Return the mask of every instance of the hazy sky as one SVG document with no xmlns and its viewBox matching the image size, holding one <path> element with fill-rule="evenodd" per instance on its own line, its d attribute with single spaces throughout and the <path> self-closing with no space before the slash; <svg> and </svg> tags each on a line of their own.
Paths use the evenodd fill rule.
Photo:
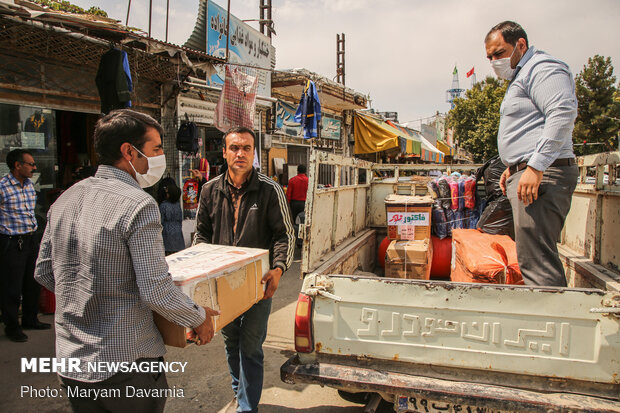
<svg viewBox="0 0 620 413">
<path fill-rule="evenodd" d="M 305 68 L 332 79 L 336 70 L 336 33 L 346 33 L 346 85 L 364 94 L 369 94 L 373 108 L 380 111 L 397 111 L 402 123 L 449 110 L 449 105 L 445 102 L 446 90 L 451 87 L 454 64 L 458 68 L 461 88 L 470 88 L 470 79 L 466 79 L 466 72 L 474 67 L 479 81 L 492 72 L 485 55 L 483 40 L 490 27 L 503 20 L 518 21 L 527 32 L 530 44 L 548 52 L 570 65 L 574 75 L 581 71 L 588 58 L 596 54 L 611 57 L 618 77 L 620 66 L 620 0 L 522 0 L 518 1 L 460 0 L 272 0 L 274 25 L 277 35 L 272 39 L 276 50 L 276 69 Z M 170 0 L 169 42 L 184 44 L 194 26 L 199 0 Z M 110 17 L 125 21 L 128 0 L 71 0 L 75 4 L 87 8 L 94 5 L 106 10 Z M 259 19 L 259 0 L 231 0 L 231 13 L 241 19 Z M 132 0 L 129 25 L 147 30 L 149 0 Z M 164 40 L 166 0 L 153 0 L 153 37 Z M 226 7 L 226 0 L 217 0 L 218 4 Z"/>
</svg>

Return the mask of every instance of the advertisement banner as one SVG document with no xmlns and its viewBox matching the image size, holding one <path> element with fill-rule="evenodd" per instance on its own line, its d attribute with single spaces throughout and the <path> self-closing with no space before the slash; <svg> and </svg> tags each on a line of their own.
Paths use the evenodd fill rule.
<svg viewBox="0 0 620 413">
<path fill-rule="evenodd" d="M 268 69 L 272 69 L 272 63 L 275 64 L 275 48 L 270 44 L 270 39 L 232 15 L 230 15 L 229 63 L 235 63 Z M 226 58 L 226 43 L 228 38 L 227 27 L 227 10 L 211 1 L 207 1 L 207 53 L 213 56 Z M 271 97 L 271 72 L 266 70 L 257 70 L 259 76 L 258 83 L 258 95 L 267 97 Z M 210 78 L 208 83 L 213 86 L 223 86 L 225 76 L 224 67 L 219 67 L 217 73 Z"/>
<path fill-rule="evenodd" d="M 328 117 L 323 115 L 322 120 L 322 128 L 320 134 L 322 139 L 339 140 L 341 139 L 341 121 L 337 119 Z"/>
<path fill-rule="evenodd" d="M 296 111 L 296 107 L 288 103 L 278 100 L 276 108 L 276 129 L 280 132 L 288 136 L 302 138 L 302 128 L 300 123 L 294 120 L 294 116 Z"/>
</svg>

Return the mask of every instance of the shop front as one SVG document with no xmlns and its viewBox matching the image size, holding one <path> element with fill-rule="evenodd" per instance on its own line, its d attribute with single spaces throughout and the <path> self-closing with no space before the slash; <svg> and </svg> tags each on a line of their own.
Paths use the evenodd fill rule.
<svg viewBox="0 0 620 413">
<path fill-rule="evenodd" d="M 46 210 L 57 195 L 81 177 L 94 173 L 97 163 L 93 139 L 95 124 L 101 115 L 102 105 L 96 80 L 102 57 L 112 51 L 121 50 L 127 54 L 130 74 L 133 80 L 131 101 L 123 104 L 161 120 L 162 86 L 178 75 L 178 65 L 169 60 L 119 41 L 124 35 L 117 30 L 116 23 L 104 22 L 105 27 L 98 29 L 97 37 L 82 33 L 83 26 L 91 23 L 78 15 L 67 15 L 50 10 L 26 22 L 3 12 L 0 17 L 0 176 L 7 173 L 6 157 L 11 149 L 22 148 L 32 151 L 38 170 L 33 179 L 38 193 L 37 211 L 44 217 Z M 58 23 L 58 19 L 67 19 L 67 24 Z M 113 40 L 101 40 L 109 35 Z M 83 175 L 75 174 L 79 168 Z"/>
</svg>

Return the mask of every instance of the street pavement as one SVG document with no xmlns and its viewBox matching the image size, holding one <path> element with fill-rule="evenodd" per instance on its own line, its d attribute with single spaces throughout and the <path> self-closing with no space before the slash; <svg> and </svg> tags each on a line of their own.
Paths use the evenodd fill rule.
<svg viewBox="0 0 620 413">
<path fill-rule="evenodd" d="M 300 278 L 300 263 L 297 259 L 280 281 L 279 288 L 274 296 L 267 337 L 264 347 L 265 357 L 264 389 L 259 410 L 264 413 L 357 413 L 363 411 L 363 406 L 354 404 L 341 399 L 335 390 L 314 385 L 289 385 L 280 380 L 279 368 L 294 352 L 293 336 L 295 306 L 302 282 Z M 61 392 L 56 373 L 20 373 L 20 361 L 22 357 L 55 357 L 53 330 L 42 331 L 26 331 L 30 338 L 27 343 L 12 343 L 0 332 L 0 386 L 2 393 L 0 400 L 0 412 L 69 412 L 70 408 L 65 394 Z M 233 398 L 222 336 L 218 333 L 210 344 L 199 347 L 193 345 L 183 349 L 167 347 L 166 361 L 187 361 L 185 373 L 167 373 L 169 387 L 178 389 L 175 394 L 183 393 L 183 397 L 168 398 L 165 412 L 170 413 L 202 412 L 217 413 Z M 53 315 L 40 315 L 41 321 L 53 323 Z M 299 258 L 298 250 L 295 258 Z"/>
</svg>

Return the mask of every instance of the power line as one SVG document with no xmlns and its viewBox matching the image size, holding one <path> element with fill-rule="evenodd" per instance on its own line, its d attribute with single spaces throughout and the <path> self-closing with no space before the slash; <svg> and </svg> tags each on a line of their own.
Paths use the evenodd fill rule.
<svg viewBox="0 0 620 413">
<path fill-rule="evenodd" d="M 426 117 L 424 117 L 417 119 L 405 121 L 400 122 L 401 124 L 405 123 L 422 121 L 425 120 L 438 118 L 436 117 L 440 116 L 444 114 L 436 114 Z"/>
</svg>

